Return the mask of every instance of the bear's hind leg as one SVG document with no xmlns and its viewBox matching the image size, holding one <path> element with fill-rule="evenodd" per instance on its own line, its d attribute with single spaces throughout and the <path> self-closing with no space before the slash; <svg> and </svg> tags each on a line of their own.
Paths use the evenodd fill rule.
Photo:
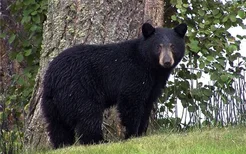
<svg viewBox="0 0 246 154">
<path fill-rule="evenodd" d="M 43 100 L 41 105 L 43 114 L 47 124 L 47 130 L 50 141 L 53 144 L 54 148 L 58 148 L 63 146 L 70 145 L 74 144 L 75 140 L 75 135 L 74 128 L 70 127 L 68 124 L 63 121 L 61 116 L 58 111 L 52 99 L 44 93 Z"/>
<path fill-rule="evenodd" d="M 95 102 L 91 102 L 89 108 L 88 106 L 84 108 L 83 109 L 80 113 L 80 118 L 77 122 L 76 130 L 78 138 L 79 138 L 80 144 L 97 144 L 103 141 L 102 123 L 103 121 L 103 108 L 92 103 L 94 103 Z"/>
<path fill-rule="evenodd" d="M 54 121 L 49 123 L 47 128 L 51 143 L 53 144 L 54 148 L 59 148 L 64 146 L 68 146 L 74 144 L 75 140 L 75 133 L 73 129 L 63 124 L 62 122 L 58 121 Z"/>
</svg>

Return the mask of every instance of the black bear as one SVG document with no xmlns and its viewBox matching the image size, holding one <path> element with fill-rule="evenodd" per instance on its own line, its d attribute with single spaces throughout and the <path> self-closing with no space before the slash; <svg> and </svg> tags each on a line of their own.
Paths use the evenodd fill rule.
<svg viewBox="0 0 246 154">
<path fill-rule="evenodd" d="M 41 105 L 44 116 L 47 122 L 47 129 L 51 142 L 56 149 L 64 145 L 70 145 L 74 143 L 76 134 L 81 144 L 88 144 L 99 143 L 103 141 L 102 127 L 103 117 L 103 111 L 113 105 L 116 105 L 120 115 L 121 123 L 126 128 L 125 137 L 127 139 L 133 136 L 140 136 L 145 133 L 148 125 L 148 121 L 153 104 L 161 94 L 162 89 L 164 88 L 171 72 L 184 56 L 185 50 L 185 44 L 184 37 L 187 30 L 187 25 L 183 23 L 172 29 L 166 28 L 155 28 L 149 23 L 142 24 L 142 35 L 140 38 L 113 44 L 101 45 L 77 45 L 67 49 L 59 54 L 49 65 L 44 77 L 43 86 L 43 92 Z"/>
</svg>

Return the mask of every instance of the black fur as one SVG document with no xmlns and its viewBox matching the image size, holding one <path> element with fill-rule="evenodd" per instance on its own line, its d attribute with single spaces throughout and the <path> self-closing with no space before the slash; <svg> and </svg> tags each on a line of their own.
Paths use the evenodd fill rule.
<svg viewBox="0 0 246 154">
<path fill-rule="evenodd" d="M 164 87 L 173 68 L 179 63 L 183 56 L 185 51 L 185 45 L 183 37 L 180 37 L 180 31 L 184 34 L 184 30 L 175 29 L 159 28 L 152 29 L 148 24 L 146 28 L 142 28 L 144 37 L 120 43 L 103 45 L 78 45 L 71 48 L 67 49 L 60 54 L 50 63 L 45 75 L 43 84 L 42 109 L 46 120 L 48 124 L 47 130 L 51 140 L 55 148 L 73 144 L 75 140 L 75 132 L 78 136 L 81 144 L 87 144 L 98 143 L 103 140 L 102 128 L 103 112 L 105 109 L 113 105 L 117 105 L 122 123 L 126 128 L 126 132 L 125 137 L 126 139 L 132 136 L 140 136 L 146 132 L 149 117 L 154 101 L 161 95 L 161 91 Z M 170 43 L 174 44 L 174 65 L 170 68 L 164 68 L 159 65 L 158 60 L 158 47 L 160 43 L 166 45 Z"/>
</svg>

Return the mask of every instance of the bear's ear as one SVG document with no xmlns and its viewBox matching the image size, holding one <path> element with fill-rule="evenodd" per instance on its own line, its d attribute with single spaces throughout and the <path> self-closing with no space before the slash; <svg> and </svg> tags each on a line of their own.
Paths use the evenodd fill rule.
<svg viewBox="0 0 246 154">
<path fill-rule="evenodd" d="M 152 35 L 155 31 L 155 29 L 152 25 L 148 23 L 144 23 L 142 27 L 142 32 L 144 37 L 147 38 Z"/>
<path fill-rule="evenodd" d="M 174 30 L 179 36 L 183 38 L 184 37 L 186 32 L 187 32 L 187 25 L 185 23 L 181 23 L 183 24 L 180 24 L 174 28 Z"/>
</svg>

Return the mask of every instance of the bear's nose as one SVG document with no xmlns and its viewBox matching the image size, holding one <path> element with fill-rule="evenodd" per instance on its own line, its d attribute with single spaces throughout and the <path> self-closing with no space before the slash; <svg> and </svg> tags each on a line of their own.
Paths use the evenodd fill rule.
<svg viewBox="0 0 246 154">
<path fill-rule="evenodd" d="M 171 62 L 165 62 L 164 65 L 165 68 L 167 68 L 171 67 Z"/>
</svg>

